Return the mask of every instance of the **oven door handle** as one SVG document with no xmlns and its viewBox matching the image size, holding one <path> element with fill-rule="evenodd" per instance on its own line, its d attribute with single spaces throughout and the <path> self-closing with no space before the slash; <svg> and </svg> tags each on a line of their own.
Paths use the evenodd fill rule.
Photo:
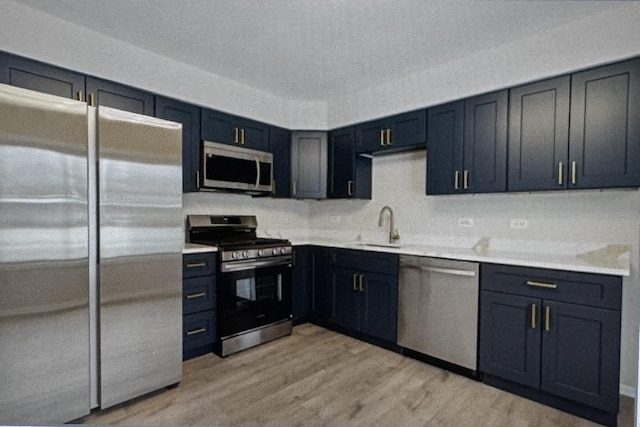
<svg viewBox="0 0 640 427">
<path fill-rule="evenodd" d="M 234 272 L 259 268 L 275 266 L 286 265 L 290 266 L 292 261 L 291 255 L 283 257 L 278 257 L 277 259 L 263 260 L 248 260 L 234 261 L 221 263 L 221 272 Z"/>
</svg>

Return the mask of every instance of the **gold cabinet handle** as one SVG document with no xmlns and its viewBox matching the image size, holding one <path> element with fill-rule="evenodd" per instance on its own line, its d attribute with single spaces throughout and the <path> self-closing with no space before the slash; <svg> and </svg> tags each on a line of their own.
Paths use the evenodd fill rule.
<svg viewBox="0 0 640 427">
<path fill-rule="evenodd" d="M 353 195 L 353 182 L 354 181 L 350 180 L 348 182 L 348 195 L 351 196 Z"/>
<path fill-rule="evenodd" d="M 293 186 L 292 190 L 294 198 L 296 195 L 297 197 L 297 183 L 295 179 L 292 183 L 292 188 Z"/>
<path fill-rule="evenodd" d="M 559 162 L 558 167 L 558 185 L 563 185 L 563 162 Z"/>
<path fill-rule="evenodd" d="M 457 169 L 454 174 L 454 188 L 455 190 L 459 190 L 460 173 Z"/>
<path fill-rule="evenodd" d="M 95 107 L 95 97 L 93 93 L 90 93 L 89 96 L 89 100 L 88 104 L 93 107 Z"/>
<path fill-rule="evenodd" d="M 354 291 L 358 291 L 358 275 L 354 273 L 353 276 L 353 289 Z"/>
<path fill-rule="evenodd" d="M 571 168 L 571 183 L 572 185 L 576 185 L 577 179 L 577 163 L 576 161 L 572 161 Z"/>
<path fill-rule="evenodd" d="M 245 144 L 245 131 L 242 127 L 240 130 L 240 144 L 243 145 Z"/>
<path fill-rule="evenodd" d="M 206 266 L 206 262 L 201 262 L 197 263 L 188 263 L 186 264 L 186 268 L 195 268 L 204 267 Z"/>
<path fill-rule="evenodd" d="M 206 294 L 205 292 L 201 292 L 199 293 L 186 295 L 188 296 L 186 297 L 188 300 L 193 299 L 204 297 L 206 296 Z"/>
<path fill-rule="evenodd" d="M 386 130 L 382 129 L 380 131 L 380 145 L 383 146 L 385 145 L 385 131 Z"/>
<path fill-rule="evenodd" d="M 80 101 L 84 101 L 83 91 L 82 93 L 82 91 L 78 91 L 77 94 L 77 100 Z"/>
<path fill-rule="evenodd" d="M 391 130 L 390 128 L 386 130 L 386 135 L 387 133 L 386 140 L 386 145 L 392 145 L 391 134 Z"/>
<path fill-rule="evenodd" d="M 239 128 L 235 127 L 233 131 L 234 131 L 234 143 L 237 144 L 239 143 Z"/>
<path fill-rule="evenodd" d="M 200 189 L 200 176 L 199 171 L 196 171 L 196 185 L 197 189 Z"/>
<path fill-rule="evenodd" d="M 531 309 L 531 325 L 532 329 L 536 329 L 536 314 L 537 308 L 536 304 L 532 304 Z"/>
<path fill-rule="evenodd" d="M 364 276 L 365 275 L 361 274 L 359 276 L 359 290 L 360 292 L 364 291 L 364 286 L 363 282 Z"/>
<path fill-rule="evenodd" d="M 550 306 L 547 306 L 545 309 L 545 331 L 549 331 L 550 329 Z"/>
<path fill-rule="evenodd" d="M 272 194 L 275 194 L 276 192 L 276 180 L 273 180 L 272 183 Z"/>
<path fill-rule="evenodd" d="M 194 330 L 188 331 L 185 333 L 189 336 L 194 335 L 206 332 L 206 328 L 200 328 Z"/>
<path fill-rule="evenodd" d="M 526 283 L 528 286 L 546 288 L 552 289 L 556 289 L 558 284 L 554 283 L 549 283 L 533 281 L 527 281 Z"/>
<path fill-rule="evenodd" d="M 468 170 L 464 170 L 463 177 L 463 189 L 468 189 L 469 173 L 469 171 Z"/>
</svg>

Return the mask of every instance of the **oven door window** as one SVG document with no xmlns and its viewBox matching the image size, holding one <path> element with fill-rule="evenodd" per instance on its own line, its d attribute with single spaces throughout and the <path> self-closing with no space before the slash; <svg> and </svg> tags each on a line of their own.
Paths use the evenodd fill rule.
<svg viewBox="0 0 640 427">
<path fill-rule="evenodd" d="M 291 314 L 291 267 L 287 265 L 269 267 L 222 273 L 218 285 L 218 303 L 220 336 L 224 337 L 289 318 Z"/>
</svg>

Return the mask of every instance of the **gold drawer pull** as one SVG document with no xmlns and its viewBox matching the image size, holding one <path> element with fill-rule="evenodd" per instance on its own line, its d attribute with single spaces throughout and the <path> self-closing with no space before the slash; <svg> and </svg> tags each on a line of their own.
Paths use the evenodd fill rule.
<svg viewBox="0 0 640 427">
<path fill-rule="evenodd" d="M 527 281 L 526 283 L 528 286 L 539 287 L 543 288 L 556 289 L 558 284 L 554 283 L 548 283 L 533 281 Z"/>
<path fill-rule="evenodd" d="M 353 274 L 353 289 L 354 291 L 358 291 L 358 276 L 357 274 Z"/>
<path fill-rule="evenodd" d="M 531 325 L 532 329 L 536 329 L 536 312 L 537 308 L 536 304 L 532 304 L 531 311 Z"/>
<path fill-rule="evenodd" d="M 558 183 L 559 185 L 563 185 L 563 162 L 559 162 L 558 167 Z"/>
<path fill-rule="evenodd" d="M 185 333 L 189 336 L 198 334 L 206 332 L 206 328 L 199 328 L 201 329 L 190 330 L 192 331 L 187 331 L 187 333 Z"/>
<path fill-rule="evenodd" d="M 350 180 L 348 182 L 348 195 L 351 196 L 353 195 L 353 182 L 354 181 Z"/>
<path fill-rule="evenodd" d="M 549 331 L 550 329 L 550 306 L 547 306 L 545 309 L 545 331 Z"/>
<path fill-rule="evenodd" d="M 206 265 L 206 263 L 205 262 L 201 262 L 199 263 L 188 263 L 186 264 L 186 268 L 194 268 L 205 267 Z"/>
<path fill-rule="evenodd" d="M 459 190 L 460 173 L 457 169 L 454 174 L 454 190 Z"/>
<path fill-rule="evenodd" d="M 463 189 L 466 190 L 468 189 L 469 181 L 469 172 L 468 170 L 464 170 L 463 175 Z"/>
<path fill-rule="evenodd" d="M 571 183 L 572 185 L 576 185 L 577 181 L 577 163 L 576 161 L 572 161 L 571 166 Z"/>
<path fill-rule="evenodd" d="M 187 295 L 187 299 L 193 299 L 207 296 L 205 292 L 199 292 L 201 293 L 191 294 Z"/>
<path fill-rule="evenodd" d="M 361 274 L 359 276 L 359 291 L 362 292 L 364 291 L 364 286 L 363 282 L 364 276 L 365 275 Z"/>
</svg>

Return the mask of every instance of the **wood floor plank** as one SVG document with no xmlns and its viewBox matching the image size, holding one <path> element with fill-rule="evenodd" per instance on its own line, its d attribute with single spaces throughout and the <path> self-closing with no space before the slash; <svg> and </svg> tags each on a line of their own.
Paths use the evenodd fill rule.
<svg viewBox="0 0 640 427">
<path fill-rule="evenodd" d="M 183 363 L 183 380 L 177 388 L 158 392 L 91 415 L 76 421 L 85 424 L 159 425 L 168 426 L 354 426 L 441 426 L 588 427 L 596 424 L 435 367 L 310 324 L 296 326 L 292 335 L 224 358 L 209 354 Z M 619 427 L 631 426 L 633 422 L 633 399 L 622 398 Z"/>
</svg>

